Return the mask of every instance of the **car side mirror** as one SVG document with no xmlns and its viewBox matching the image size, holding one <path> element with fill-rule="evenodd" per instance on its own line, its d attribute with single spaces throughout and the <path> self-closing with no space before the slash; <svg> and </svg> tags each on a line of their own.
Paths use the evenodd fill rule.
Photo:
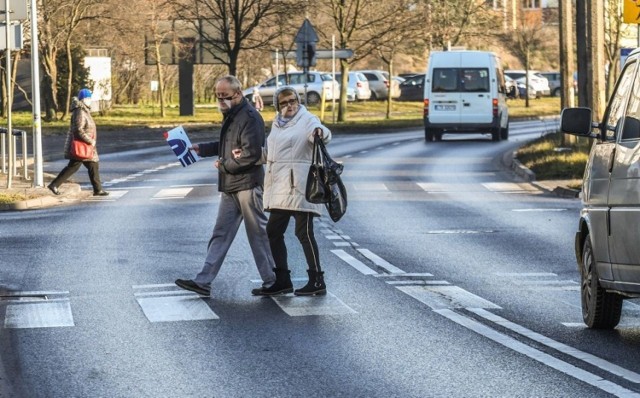
<svg viewBox="0 0 640 398">
<path fill-rule="evenodd" d="M 599 125 L 592 123 L 592 110 L 588 108 L 581 108 L 566 108 L 562 110 L 560 119 L 560 131 L 565 134 L 586 137 L 596 138 L 598 136 L 592 133 L 593 127 L 597 127 Z"/>
</svg>

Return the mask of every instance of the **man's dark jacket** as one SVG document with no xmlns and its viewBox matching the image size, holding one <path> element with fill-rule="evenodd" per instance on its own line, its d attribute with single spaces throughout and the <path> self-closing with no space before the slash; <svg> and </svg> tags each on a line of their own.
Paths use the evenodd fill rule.
<svg viewBox="0 0 640 398">
<path fill-rule="evenodd" d="M 219 141 L 199 144 L 199 155 L 205 157 L 218 155 L 220 159 L 218 186 L 219 192 L 231 193 L 249 189 L 259 186 L 263 186 L 264 178 L 264 168 L 260 163 L 262 155 L 262 148 L 265 142 L 265 126 L 261 115 L 244 97 L 241 103 L 231 108 L 224 116 Z M 235 160 L 231 150 L 238 148 L 242 149 L 242 156 Z"/>
</svg>

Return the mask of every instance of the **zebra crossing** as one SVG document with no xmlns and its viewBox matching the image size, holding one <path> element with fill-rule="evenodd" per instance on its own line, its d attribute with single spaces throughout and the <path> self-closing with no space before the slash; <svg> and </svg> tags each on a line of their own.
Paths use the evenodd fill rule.
<svg viewBox="0 0 640 398">
<path fill-rule="evenodd" d="M 539 189 L 531 184 L 523 183 L 507 183 L 455 184 L 408 182 L 398 181 L 388 182 L 352 183 L 345 180 L 345 185 L 349 194 L 349 201 L 394 200 L 423 200 L 438 199 L 438 195 L 449 195 L 473 193 L 474 197 L 481 198 L 481 193 L 492 194 L 531 194 L 535 195 L 544 193 Z M 125 187 L 121 185 L 109 188 L 110 195 L 102 197 L 89 197 L 82 200 L 86 202 L 113 202 L 128 198 L 130 192 L 146 192 L 145 198 L 151 201 L 188 199 L 193 196 L 217 194 L 216 184 L 203 184 L 160 186 L 149 184 L 142 186 L 135 186 Z M 140 200 L 140 194 L 135 197 Z M 87 185 L 84 189 L 91 189 Z"/>
</svg>

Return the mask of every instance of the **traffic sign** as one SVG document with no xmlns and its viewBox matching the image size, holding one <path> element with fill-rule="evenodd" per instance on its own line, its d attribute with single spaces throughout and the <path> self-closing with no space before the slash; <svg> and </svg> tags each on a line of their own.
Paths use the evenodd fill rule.
<svg viewBox="0 0 640 398">
<path fill-rule="evenodd" d="M 624 0 L 623 11 L 623 22 L 633 24 L 640 24 L 640 1 L 636 0 Z"/>
<path fill-rule="evenodd" d="M 10 21 L 24 21 L 29 19 L 26 0 L 9 0 L 9 7 L 10 11 L 9 18 Z M 0 1 L 0 20 L 6 21 L 5 12 L 6 8 L 5 5 L 5 1 Z"/>
<path fill-rule="evenodd" d="M 309 20 L 306 18 L 295 37 L 294 42 L 298 44 L 305 43 L 314 43 L 319 41 L 318 35 Z"/>
<path fill-rule="evenodd" d="M 315 56 L 316 52 L 315 47 L 319 39 L 315 30 L 308 19 L 305 19 L 294 40 L 297 46 L 296 51 L 296 61 L 297 65 L 306 68 L 311 66 L 315 66 L 317 58 Z"/>
<path fill-rule="evenodd" d="M 333 59 L 333 51 L 329 49 L 315 49 L 315 58 L 320 59 Z M 278 52 L 271 52 L 271 58 L 274 59 L 277 57 L 284 59 L 291 59 L 296 58 L 296 51 Z M 349 49 L 335 49 L 335 58 L 340 59 L 347 59 L 353 57 L 353 50 Z"/>
</svg>

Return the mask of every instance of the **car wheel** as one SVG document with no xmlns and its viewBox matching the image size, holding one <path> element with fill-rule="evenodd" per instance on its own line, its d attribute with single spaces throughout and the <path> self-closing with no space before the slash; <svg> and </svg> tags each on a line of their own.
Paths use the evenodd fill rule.
<svg viewBox="0 0 640 398">
<path fill-rule="evenodd" d="M 622 307 L 622 297 L 618 294 L 605 291 L 600 285 L 592 246 L 589 234 L 587 235 L 583 244 L 582 261 L 580 268 L 581 280 L 581 297 L 582 313 L 584 322 L 589 328 L 600 329 L 612 329 L 619 323 Z"/>
<path fill-rule="evenodd" d="M 560 88 L 557 88 L 553 90 L 553 94 L 551 94 L 555 97 L 559 97 L 561 96 L 561 92 Z"/>
<path fill-rule="evenodd" d="M 375 92 L 373 91 L 372 90 L 370 100 L 374 101 L 378 100 L 378 98 Z"/>
<path fill-rule="evenodd" d="M 307 95 L 307 104 L 311 105 L 315 105 L 320 103 L 321 99 L 320 95 L 318 93 L 314 92 L 308 92 Z"/>
</svg>

